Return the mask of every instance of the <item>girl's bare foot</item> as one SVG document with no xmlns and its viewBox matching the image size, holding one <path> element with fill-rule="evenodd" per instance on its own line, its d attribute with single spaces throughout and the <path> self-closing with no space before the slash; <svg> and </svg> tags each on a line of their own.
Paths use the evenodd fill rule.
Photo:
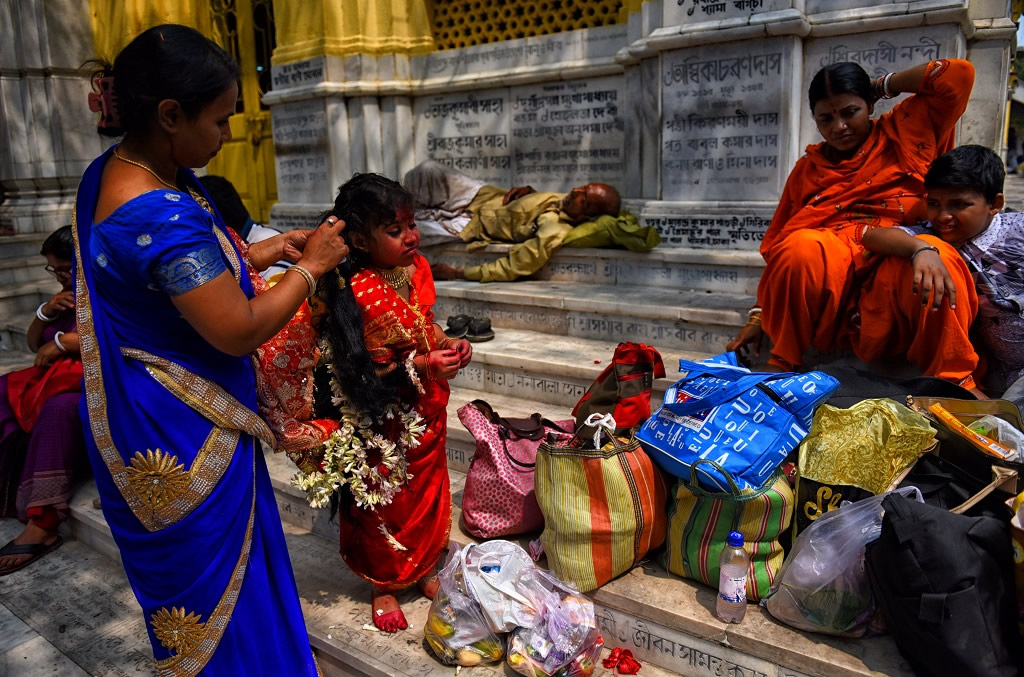
<svg viewBox="0 0 1024 677">
<path fill-rule="evenodd" d="M 439 588 L 439 581 L 437 575 L 433 575 L 421 579 L 417 582 L 417 586 L 421 593 L 429 599 L 433 600 L 435 597 Z"/>
<path fill-rule="evenodd" d="M 372 622 L 379 630 L 390 633 L 394 633 L 408 628 L 408 623 L 395 596 L 389 592 L 378 590 L 375 586 L 372 591 L 371 606 Z"/>
</svg>

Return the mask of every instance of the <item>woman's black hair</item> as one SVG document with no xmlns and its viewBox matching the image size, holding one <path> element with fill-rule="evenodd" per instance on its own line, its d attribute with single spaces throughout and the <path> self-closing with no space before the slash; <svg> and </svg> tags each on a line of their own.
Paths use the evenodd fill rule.
<svg viewBox="0 0 1024 677">
<path fill-rule="evenodd" d="M 824 67 L 817 72 L 810 84 L 808 91 L 809 103 L 812 114 L 817 103 L 822 100 L 831 96 L 847 93 L 853 94 L 862 98 L 870 105 L 875 101 L 875 92 L 869 76 L 859 64 L 851 62 L 839 62 Z"/>
<path fill-rule="evenodd" d="M 214 175 L 199 176 L 199 181 L 208 194 L 227 226 L 236 232 L 240 234 L 251 217 L 235 187 L 226 177 Z"/>
<path fill-rule="evenodd" d="M 152 120 L 159 102 L 166 99 L 176 99 L 187 116 L 194 117 L 208 104 L 221 95 L 230 84 L 239 82 L 240 70 L 230 55 L 215 43 L 192 28 L 174 24 L 164 24 L 146 30 L 131 41 L 117 56 L 112 65 L 101 61 L 90 62 L 99 66 L 98 76 L 114 76 L 113 95 L 120 122 L 120 127 L 103 126 L 97 129 L 104 136 L 121 136 L 127 133 L 144 130 Z"/>
<path fill-rule="evenodd" d="M 934 160 L 924 178 L 925 189 L 942 188 L 958 190 L 971 190 L 983 196 L 986 202 L 991 205 L 999 194 L 1003 192 L 1005 177 L 1004 163 L 996 153 L 990 149 L 979 145 L 963 145 L 948 151 Z"/>
<path fill-rule="evenodd" d="M 44 241 L 41 247 L 40 254 L 44 256 L 50 254 L 59 259 L 67 261 L 72 261 L 74 257 L 74 245 L 72 231 L 70 225 L 65 225 L 52 232 Z"/>
<path fill-rule="evenodd" d="M 369 239 L 375 229 L 394 222 L 399 211 L 413 209 L 413 198 L 400 184 L 377 174 L 365 173 L 356 175 L 341 187 L 332 209 L 320 216 L 319 223 L 332 214 L 345 222 L 344 237 L 350 248 L 349 258 L 322 278 L 321 287 L 327 310 L 321 332 L 332 349 L 334 375 L 350 403 L 358 409 L 379 417 L 387 405 L 396 401 L 400 393 L 415 392 L 404 365 L 400 364 L 382 376 L 378 372 L 365 344 L 360 309 L 355 300 L 350 283 L 352 275 L 371 264 L 366 254 L 355 247 L 351 236 L 357 234 Z"/>
</svg>

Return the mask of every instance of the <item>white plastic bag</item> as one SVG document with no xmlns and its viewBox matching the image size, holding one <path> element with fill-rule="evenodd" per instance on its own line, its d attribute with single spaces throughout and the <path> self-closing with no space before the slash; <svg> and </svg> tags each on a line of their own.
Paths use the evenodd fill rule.
<svg viewBox="0 0 1024 677">
<path fill-rule="evenodd" d="M 490 630 L 479 605 L 466 589 L 462 554 L 467 547 L 462 549 L 452 545 L 445 565 L 438 574 L 440 586 L 432 602 L 424 630 L 425 640 L 433 653 L 445 664 L 468 666 L 500 660 L 504 654 L 504 642 Z"/>
<path fill-rule="evenodd" d="M 768 597 L 762 603 L 774 618 L 795 628 L 829 634 L 854 637 L 863 635 L 876 608 L 865 570 L 865 547 L 880 536 L 883 512 L 881 505 L 888 492 L 845 505 L 823 515 L 800 533 Z M 920 492 L 915 486 L 895 490 L 906 498 L 914 495 L 919 502 L 924 502 Z"/>
<path fill-rule="evenodd" d="M 468 591 L 479 604 L 490 629 L 495 632 L 509 632 L 518 627 L 534 627 L 542 617 L 546 590 L 539 582 L 535 565 L 525 550 L 516 544 L 505 540 L 493 540 L 478 544 L 467 545 L 460 553 Z"/>
</svg>

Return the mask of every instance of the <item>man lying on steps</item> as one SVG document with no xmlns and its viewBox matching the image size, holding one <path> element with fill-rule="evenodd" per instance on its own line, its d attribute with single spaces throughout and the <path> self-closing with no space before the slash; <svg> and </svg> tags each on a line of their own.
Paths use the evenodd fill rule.
<svg viewBox="0 0 1024 677">
<path fill-rule="evenodd" d="M 506 189 L 484 183 L 429 159 L 408 172 L 403 183 L 418 201 L 415 217 L 424 245 L 459 240 L 476 243 L 503 242 L 515 243 L 506 257 L 487 264 L 460 269 L 443 263 L 436 263 L 431 267 L 435 279 L 466 279 L 484 282 L 513 280 L 533 274 L 545 265 L 576 225 L 604 215 L 619 217 L 621 198 L 614 187 L 601 183 L 591 183 L 575 188 L 568 193 L 538 192 L 528 186 Z"/>
</svg>

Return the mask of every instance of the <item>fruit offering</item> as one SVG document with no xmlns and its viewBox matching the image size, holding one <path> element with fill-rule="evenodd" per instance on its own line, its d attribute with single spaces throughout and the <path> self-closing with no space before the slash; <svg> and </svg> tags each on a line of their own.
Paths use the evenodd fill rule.
<svg viewBox="0 0 1024 677">
<path fill-rule="evenodd" d="M 484 663 L 489 663 L 501 660 L 504 655 L 504 647 L 501 639 L 489 631 L 478 611 L 474 609 L 459 609 L 443 590 L 439 590 L 431 605 L 424 629 L 424 636 L 432 652 L 445 664 L 469 667 Z M 467 598 L 463 598 L 459 601 L 473 603 Z"/>
</svg>

